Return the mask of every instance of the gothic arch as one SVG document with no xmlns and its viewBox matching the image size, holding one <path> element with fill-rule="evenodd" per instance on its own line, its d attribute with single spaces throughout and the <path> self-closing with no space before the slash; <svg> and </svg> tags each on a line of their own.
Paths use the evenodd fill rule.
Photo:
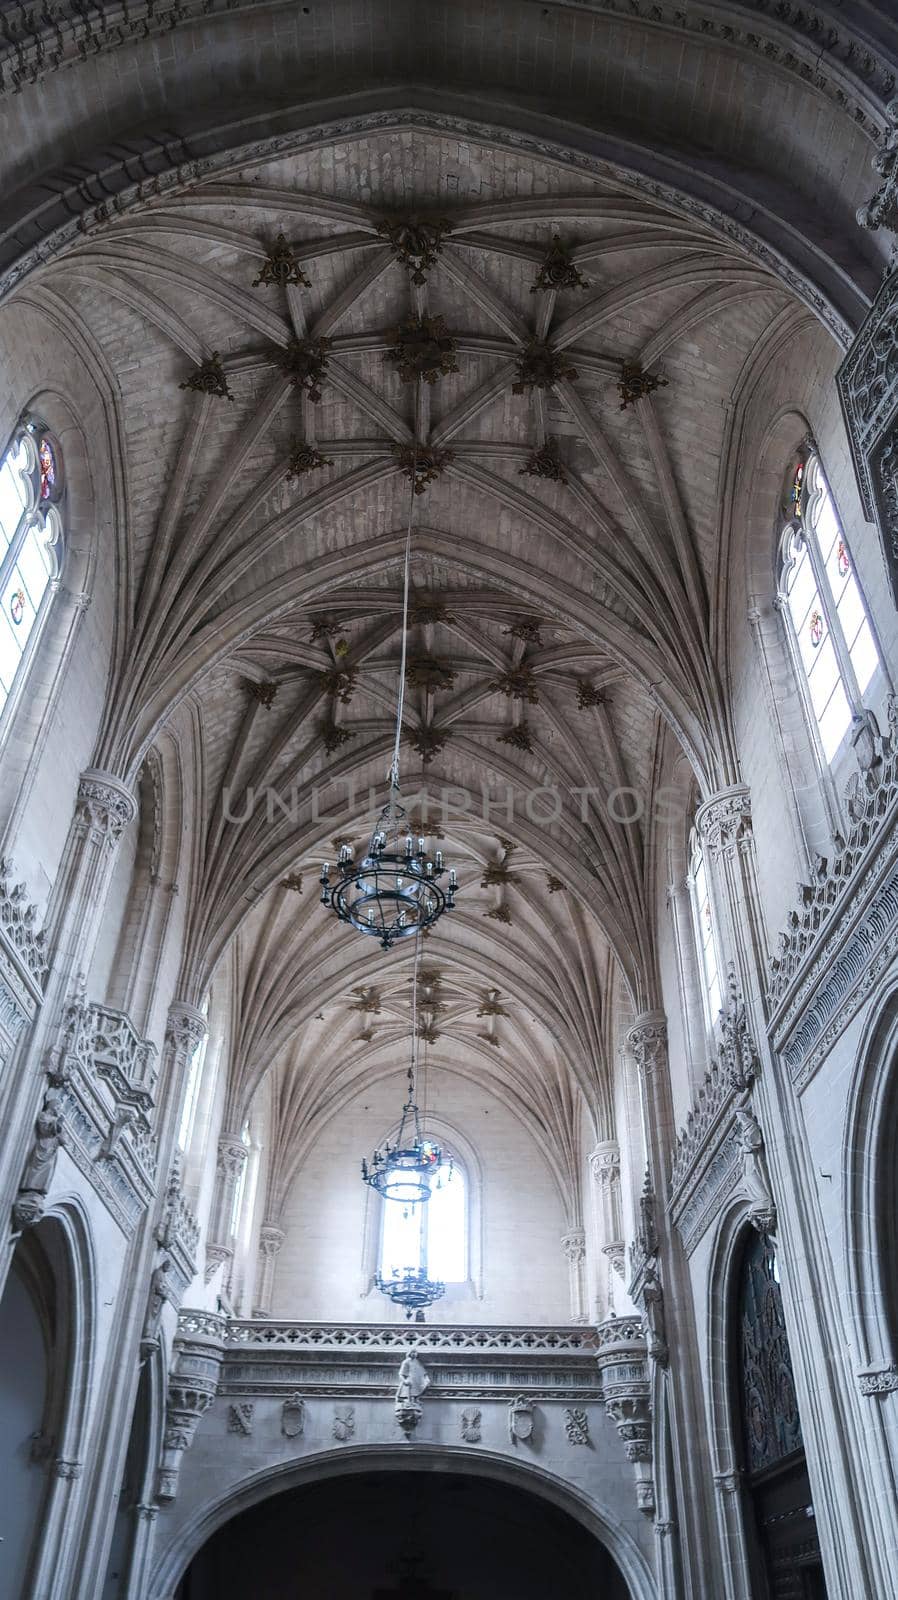
<svg viewBox="0 0 898 1600">
<path fill-rule="evenodd" d="M 213 1533 L 236 1514 L 285 1489 L 331 1477 L 383 1471 L 409 1470 L 408 1448 L 395 1446 L 345 1448 L 259 1472 L 214 1502 L 195 1512 L 161 1555 L 147 1587 L 147 1600 L 167 1600 L 195 1554 Z M 421 1470 L 463 1473 L 497 1480 L 540 1497 L 574 1518 L 605 1546 L 620 1569 L 633 1600 L 656 1600 L 656 1586 L 647 1561 L 630 1534 L 586 1497 L 552 1473 L 534 1465 L 523 1466 L 491 1452 L 478 1452 L 475 1463 L 463 1448 L 415 1446 L 415 1466 Z"/>
<path fill-rule="evenodd" d="M 860 1368 L 888 1372 L 898 1356 L 898 1297 L 895 1280 L 898 1257 L 898 1009 L 898 989 L 893 988 L 877 1004 L 861 1039 L 849 1098 L 843 1150 L 845 1265 L 850 1315 L 853 1320 Z"/>
</svg>

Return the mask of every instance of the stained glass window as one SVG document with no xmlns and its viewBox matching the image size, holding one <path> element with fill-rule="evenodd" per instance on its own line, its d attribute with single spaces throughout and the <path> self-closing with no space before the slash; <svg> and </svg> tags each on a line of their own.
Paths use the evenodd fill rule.
<svg viewBox="0 0 898 1600">
<path fill-rule="evenodd" d="M 380 1271 L 387 1278 L 395 1268 L 400 1270 L 425 1268 L 431 1278 L 448 1284 L 465 1282 L 467 1275 L 467 1196 L 464 1172 L 453 1158 L 451 1164 L 447 1159 L 437 1171 L 429 1201 L 414 1207 L 391 1201 L 383 1204 Z"/>
<path fill-rule="evenodd" d="M 805 681 L 808 706 L 817 729 L 826 762 L 833 762 L 852 724 L 852 718 L 863 712 L 863 697 L 879 665 L 879 656 L 843 532 L 818 458 L 812 454 L 796 467 L 789 496 L 792 515 L 783 535 L 780 585 L 797 657 Z"/>
<path fill-rule="evenodd" d="M 63 545 L 59 503 L 63 486 L 59 452 L 49 435 L 32 423 L 19 429 L 0 463 L 0 712 L 5 705 L 44 607 L 51 581 L 60 575 Z"/>
<path fill-rule="evenodd" d="M 773 1243 L 752 1232 L 743 1255 L 737 1312 L 737 1327 L 741 1406 L 746 1468 L 751 1475 L 762 1471 L 801 1449 L 803 1442 L 790 1352 L 783 1313 L 782 1298 Z"/>
</svg>

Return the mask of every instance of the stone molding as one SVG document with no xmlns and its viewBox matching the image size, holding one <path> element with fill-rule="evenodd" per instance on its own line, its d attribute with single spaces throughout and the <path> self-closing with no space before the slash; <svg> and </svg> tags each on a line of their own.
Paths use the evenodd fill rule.
<svg viewBox="0 0 898 1600">
<path fill-rule="evenodd" d="M 78 786 L 75 811 L 75 822 L 97 842 L 110 850 L 116 847 L 125 829 L 136 816 L 136 802 L 130 790 L 114 775 L 88 768 L 81 775 Z"/>
<path fill-rule="evenodd" d="M 894 92 L 895 78 L 889 62 L 872 48 L 868 37 L 853 33 L 843 18 L 835 26 L 832 15 L 789 0 L 744 0 L 738 8 L 712 7 L 689 0 L 629 0 L 624 14 L 636 21 L 680 34 L 697 34 L 761 56 L 787 74 L 814 87 L 842 108 L 874 141 L 878 140 L 877 109 Z M 255 9 L 256 0 L 140 0 L 135 4 L 78 4 L 78 0 L 58 0 L 38 13 L 22 4 L 9 7 L 0 57 L 0 92 L 15 93 L 66 66 L 211 16 L 228 16 Z M 619 0 L 578 0 L 578 8 L 618 18 L 622 10 Z M 752 13 L 751 25 L 745 26 L 745 12 Z"/>
<path fill-rule="evenodd" d="M 890 701 L 890 737 L 878 741 L 880 749 L 872 769 L 860 778 L 849 806 L 853 819 L 850 833 L 831 863 L 819 857 L 814 884 L 801 886 L 801 901 L 789 917 L 788 931 L 779 934 L 779 953 L 771 962 L 769 993 L 771 1039 L 797 1090 L 806 1086 L 840 1034 L 845 1030 L 898 952 L 898 747 L 898 702 Z"/>
</svg>

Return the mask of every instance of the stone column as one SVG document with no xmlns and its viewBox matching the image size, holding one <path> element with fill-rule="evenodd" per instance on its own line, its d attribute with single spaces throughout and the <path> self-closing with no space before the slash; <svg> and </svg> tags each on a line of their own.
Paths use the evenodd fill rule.
<svg viewBox="0 0 898 1600">
<path fill-rule="evenodd" d="M 615 1139 L 599 1142 L 588 1158 L 594 1182 L 593 1199 L 597 1253 L 601 1259 L 603 1271 L 599 1275 L 595 1320 L 599 1322 L 631 1309 L 624 1287 L 625 1267 L 625 1244 L 623 1234 L 619 1145 Z"/>
<path fill-rule="evenodd" d="M 666 1016 L 655 1010 L 637 1017 L 625 1040 L 636 1064 L 648 1164 L 632 1254 L 631 1297 L 641 1306 L 647 1346 L 657 1397 L 666 1397 L 671 1430 L 672 1463 L 656 1462 L 655 1472 L 665 1474 L 656 1487 L 659 1502 L 679 1513 L 664 1544 L 663 1595 L 671 1600 L 679 1584 L 672 1588 L 678 1560 L 674 1546 L 679 1539 L 683 1570 L 682 1592 L 686 1600 L 697 1600 L 719 1589 L 719 1547 L 711 1535 L 713 1525 L 705 1422 L 700 1383 L 693 1357 L 697 1344 L 689 1269 L 678 1237 L 668 1228 L 666 1213 L 674 1133 L 667 1050 Z M 664 1520 L 673 1522 L 665 1509 Z"/>
<path fill-rule="evenodd" d="M 569 1275 L 571 1322 L 580 1325 L 585 1324 L 588 1320 L 585 1285 L 586 1239 L 585 1228 L 578 1227 L 563 1235 L 561 1241 L 563 1252 L 568 1263 Z"/>
<path fill-rule="evenodd" d="M 223 1286 L 227 1287 L 234 1250 L 234 1238 L 231 1225 L 235 1196 L 242 1178 L 249 1152 L 239 1135 L 226 1132 L 220 1136 L 218 1143 L 216 1180 L 209 1223 L 206 1250 L 206 1282 L 210 1280 L 216 1268 L 224 1263 Z"/>
<path fill-rule="evenodd" d="M 257 1304 L 253 1309 L 253 1318 L 267 1318 L 270 1314 L 273 1295 L 277 1256 L 285 1239 L 285 1231 L 272 1221 L 264 1221 L 261 1227 L 259 1241 L 259 1257 L 260 1263 L 257 1292 Z"/>
<path fill-rule="evenodd" d="M 704 852 L 723 963 L 734 962 L 745 993 L 751 996 L 751 1012 L 763 1019 L 763 982 L 769 945 L 765 929 L 758 888 L 749 789 L 740 784 L 712 796 L 697 810 L 696 821 Z"/>
<path fill-rule="evenodd" d="M 667 902 L 673 930 L 681 1014 L 683 1018 L 688 1062 L 689 1083 L 694 1091 L 701 1083 L 707 1068 L 707 1040 L 695 941 L 694 922 L 688 881 L 684 878 L 667 885 Z"/>
</svg>

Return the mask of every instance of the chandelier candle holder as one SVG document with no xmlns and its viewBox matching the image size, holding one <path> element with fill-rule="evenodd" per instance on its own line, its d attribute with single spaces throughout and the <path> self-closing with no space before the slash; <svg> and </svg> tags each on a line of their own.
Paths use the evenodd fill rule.
<svg viewBox="0 0 898 1600">
<path fill-rule="evenodd" d="M 454 909 L 457 880 L 455 869 L 449 869 L 446 888 L 440 881 L 446 874 L 442 850 L 430 852 L 423 837 L 407 832 L 408 820 L 397 789 L 391 787 L 390 795 L 373 832 L 364 856 L 357 863 L 351 844 L 341 846 L 332 879 L 330 862 L 323 863 L 320 880 L 322 904 L 332 908 L 340 919 L 364 933 L 376 936 L 384 949 L 430 927 L 444 911 Z"/>
<path fill-rule="evenodd" d="M 420 1313 L 445 1295 L 445 1283 L 428 1279 L 425 1267 L 403 1269 L 393 1268 L 389 1278 L 377 1273 L 374 1282 L 377 1289 L 405 1310 L 407 1320 L 411 1320 L 416 1313 Z"/>
<path fill-rule="evenodd" d="M 387 801 L 375 826 L 364 856 L 356 863 L 352 845 L 342 844 L 332 880 L 330 861 L 323 864 L 320 879 L 322 904 L 334 910 L 338 918 L 361 932 L 376 937 L 385 950 L 403 939 L 430 929 L 443 912 L 454 908 L 457 879 L 455 869 L 449 871 L 447 888 L 440 884 L 446 870 L 441 849 L 431 854 L 423 836 L 416 837 L 411 830 L 399 787 L 399 764 L 406 679 L 411 548 L 418 453 L 417 443 L 411 457 L 409 504 L 405 545 L 401 648 L 394 748 L 388 775 L 389 789 Z"/>
<path fill-rule="evenodd" d="M 363 1158 L 361 1166 L 363 1180 L 384 1198 L 408 1206 L 428 1201 L 431 1196 L 431 1183 L 443 1163 L 442 1147 L 423 1136 L 415 1089 L 415 1060 L 408 1069 L 408 1099 L 404 1105 L 395 1143 L 385 1142 L 382 1148 L 375 1149 L 370 1162 Z M 413 1054 L 417 1038 L 413 1033 Z"/>
</svg>

